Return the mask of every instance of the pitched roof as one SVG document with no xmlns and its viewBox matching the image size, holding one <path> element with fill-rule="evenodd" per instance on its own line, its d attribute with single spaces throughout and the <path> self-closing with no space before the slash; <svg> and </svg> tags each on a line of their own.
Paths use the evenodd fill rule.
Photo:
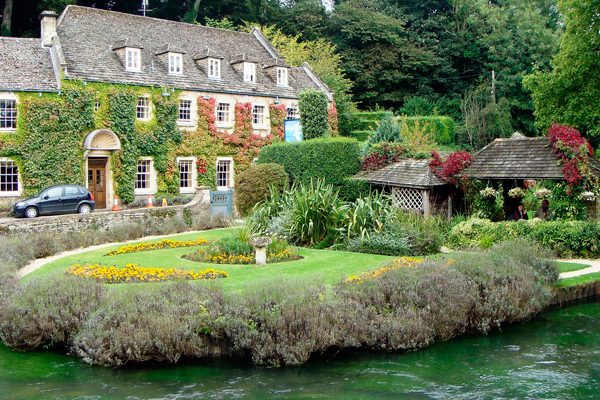
<svg viewBox="0 0 600 400">
<path fill-rule="evenodd" d="M 385 184 L 396 186 L 425 189 L 437 186 L 447 185 L 448 183 L 440 179 L 433 174 L 429 166 L 430 160 L 426 159 L 422 160 L 407 159 L 382 168 L 376 171 L 368 172 L 361 172 L 353 177 L 367 180 L 372 183 Z"/>
<path fill-rule="evenodd" d="M 264 69 L 267 64 L 272 66 L 274 58 L 282 59 L 281 55 L 266 41 L 260 32 L 246 33 L 104 10 L 70 5 L 64 11 L 58 19 L 57 28 L 67 65 L 66 78 L 147 86 L 165 86 L 188 90 L 297 98 L 297 93 L 305 89 L 319 89 L 321 85 L 313 79 L 304 68 L 290 68 L 289 87 L 276 84 L 276 77 Z M 122 58 L 114 49 L 125 41 L 142 49 L 142 72 L 125 71 Z M 166 43 L 183 53 L 183 75 L 167 75 L 167 58 L 160 55 Z M 242 53 L 249 59 L 260 61 L 257 70 L 257 83 L 244 82 L 240 65 L 231 64 Z M 221 79 L 207 78 L 205 60 L 194 60 L 195 56 L 208 53 L 221 55 L 224 59 L 221 65 Z"/>
<path fill-rule="evenodd" d="M 51 60 L 50 49 L 41 47 L 41 39 L 24 38 L 0 37 L 0 79 L 0 91 L 57 91 L 58 87 Z"/>
<path fill-rule="evenodd" d="M 557 156 L 553 151 L 550 140 L 545 137 L 528 138 L 524 137 L 514 137 L 506 139 L 497 139 L 482 149 L 474 155 L 472 164 L 465 172 L 468 178 L 483 179 L 537 179 L 560 180 L 564 179 L 563 167 L 558 162 Z M 596 175 L 600 176 L 600 162 L 590 157 L 590 164 Z"/>
</svg>

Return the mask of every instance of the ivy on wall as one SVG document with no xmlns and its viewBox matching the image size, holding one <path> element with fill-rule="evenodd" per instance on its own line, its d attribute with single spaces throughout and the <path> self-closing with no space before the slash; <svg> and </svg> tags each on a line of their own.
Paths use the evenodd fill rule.
<svg viewBox="0 0 600 400">
<path fill-rule="evenodd" d="M 262 147 L 283 139 L 286 105 L 269 104 L 271 134 L 265 136 L 253 134 L 252 103 L 237 103 L 234 110 L 235 118 L 232 133 L 217 129 L 215 122 L 215 99 L 198 98 L 198 127 L 192 131 L 181 131 L 177 126 L 179 108 L 178 91 L 167 91 L 163 89 L 98 83 L 64 81 L 64 91 L 58 94 L 19 93 L 17 132 L 0 133 L 0 156 L 9 157 L 17 162 L 26 195 L 31 195 L 47 186 L 66 183 L 85 184 L 85 162 L 82 144 L 86 135 L 96 129 L 109 129 L 117 135 L 121 142 L 121 150 L 113 153 L 110 162 L 116 194 L 126 203 L 133 202 L 138 159 L 143 156 L 152 157 L 157 176 L 157 194 L 176 194 L 179 190 L 179 173 L 176 158 L 180 156 L 193 156 L 197 158 L 198 185 L 216 187 L 216 157 L 232 157 L 236 175 L 248 168 Z M 143 94 L 151 99 L 151 115 L 148 121 L 136 120 L 137 98 Z"/>
</svg>

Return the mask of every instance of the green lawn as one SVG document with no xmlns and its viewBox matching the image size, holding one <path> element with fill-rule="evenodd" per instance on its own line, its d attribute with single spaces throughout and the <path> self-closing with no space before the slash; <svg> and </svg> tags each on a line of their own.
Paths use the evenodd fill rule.
<svg viewBox="0 0 600 400">
<path fill-rule="evenodd" d="M 567 287 L 580 285 L 589 283 L 597 281 L 600 281 L 600 272 L 596 272 L 598 273 L 593 273 L 565 279 L 560 280 L 556 285 L 556 287 Z"/>
<path fill-rule="evenodd" d="M 98 263 L 123 267 L 127 264 L 137 264 L 143 267 L 156 267 L 190 269 L 197 270 L 211 268 L 222 270 L 228 273 L 229 277 L 218 281 L 225 288 L 236 290 L 240 289 L 247 283 L 282 277 L 293 279 L 309 280 L 315 278 L 320 282 L 334 283 L 349 276 L 375 270 L 381 266 L 386 264 L 397 257 L 374 255 L 357 253 L 300 248 L 299 252 L 303 259 L 294 261 L 270 264 L 265 267 L 260 267 L 253 265 L 239 265 L 200 263 L 186 260 L 180 257 L 193 249 L 191 248 L 180 248 L 148 251 L 107 257 L 103 255 L 111 250 L 120 248 L 121 244 L 105 248 L 63 258 L 46 265 L 27 276 L 23 280 L 36 279 L 50 275 L 63 273 L 72 264 L 93 264 Z M 169 238 L 179 240 L 196 239 L 201 237 L 209 240 L 231 235 L 231 230 L 225 229 L 192 234 L 175 235 Z M 110 286 L 115 289 L 126 286 L 130 288 L 133 286 L 142 287 L 147 284 L 119 284 Z"/>
<path fill-rule="evenodd" d="M 564 262 L 560 261 L 562 262 L 556 262 L 557 265 L 560 273 L 575 271 L 583 269 L 590 267 L 590 265 L 584 264 L 574 263 L 568 262 Z"/>
</svg>

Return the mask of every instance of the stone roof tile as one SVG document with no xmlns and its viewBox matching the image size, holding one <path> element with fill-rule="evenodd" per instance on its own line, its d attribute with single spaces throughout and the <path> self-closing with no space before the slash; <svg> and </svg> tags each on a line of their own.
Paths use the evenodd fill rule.
<svg viewBox="0 0 600 400">
<path fill-rule="evenodd" d="M 50 50 L 41 46 L 41 39 L 24 38 L 0 37 L 0 91 L 4 90 L 9 91 L 57 91 L 58 87 L 51 60 Z"/>
</svg>

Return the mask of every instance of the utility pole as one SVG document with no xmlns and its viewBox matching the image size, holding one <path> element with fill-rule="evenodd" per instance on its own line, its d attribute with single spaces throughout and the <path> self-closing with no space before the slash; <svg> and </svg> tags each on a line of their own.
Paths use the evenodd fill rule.
<svg viewBox="0 0 600 400">
<path fill-rule="evenodd" d="M 496 98 L 495 81 L 495 70 L 492 70 L 492 87 L 491 92 L 493 104 L 496 104 Z"/>
</svg>

